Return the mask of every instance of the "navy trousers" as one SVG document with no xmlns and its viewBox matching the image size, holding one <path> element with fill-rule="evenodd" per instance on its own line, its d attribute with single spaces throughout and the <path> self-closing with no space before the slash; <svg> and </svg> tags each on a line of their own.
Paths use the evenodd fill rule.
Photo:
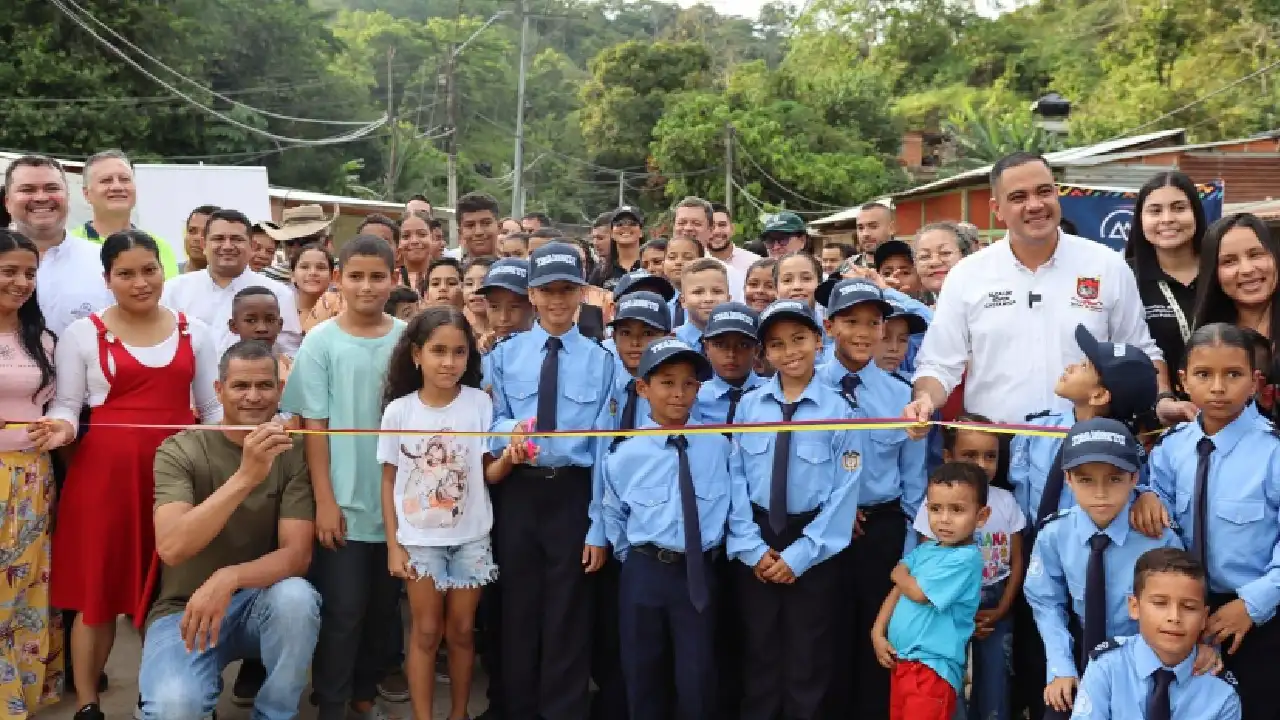
<svg viewBox="0 0 1280 720">
<path fill-rule="evenodd" d="M 619 596 L 619 621 L 622 663 L 631 720 L 703 720 L 716 717 L 717 692 L 715 661 L 716 616 L 714 601 L 700 614 L 689 599 L 684 556 L 672 562 L 632 549 L 622 567 Z M 690 561 L 705 563 L 712 597 L 716 594 L 712 554 L 707 553 Z M 675 686 L 674 701 L 669 690 Z"/>
</svg>

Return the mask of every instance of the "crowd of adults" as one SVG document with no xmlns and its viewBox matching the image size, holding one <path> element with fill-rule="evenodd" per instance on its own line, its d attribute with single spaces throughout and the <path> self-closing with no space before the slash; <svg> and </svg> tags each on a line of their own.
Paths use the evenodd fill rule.
<svg viewBox="0 0 1280 720">
<path fill-rule="evenodd" d="M 12 223 L 0 232 L 0 416 L 8 427 L 0 432 L 0 562 L 6 578 L 0 590 L 0 718 L 26 718 L 65 694 L 75 694 L 78 720 L 96 720 L 119 615 L 130 616 L 145 633 L 139 712 L 147 718 L 196 718 L 216 701 L 225 664 L 247 658 L 243 694 L 261 718 L 294 718 L 305 693 L 322 617 L 320 596 L 307 580 L 320 513 L 302 449 L 277 413 L 292 359 L 307 333 L 342 312 L 344 300 L 332 287 L 336 266 L 333 218 L 317 205 L 286 209 L 278 222 L 249 218 L 234 209 L 203 206 L 191 210 L 179 255 L 167 241 L 129 224 L 137 193 L 128 158 L 115 151 L 95 155 L 83 165 L 84 191 L 94 219 L 70 228 L 65 170 L 53 159 L 33 155 L 14 160 L 5 173 L 4 204 Z M 395 250 L 401 303 L 387 309 L 408 319 L 425 306 L 449 305 L 463 312 L 485 349 L 517 328 L 476 293 L 490 268 L 503 258 L 523 258 L 552 241 L 576 247 L 590 285 L 576 319 L 582 333 L 604 341 L 617 311 L 613 290 L 638 270 L 665 277 L 709 256 L 725 267 L 730 298 L 761 313 L 778 299 L 810 299 L 821 277 L 863 277 L 933 310 L 927 332 L 917 334 L 898 371 L 910 379 L 913 395 L 901 414 L 921 423 L 969 412 L 1011 424 L 1065 405 L 1053 390 L 1061 373 L 1084 357 L 1076 339 L 1081 324 L 1097 339 L 1140 347 L 1158 368 L 1159 394 L 1149 413 L 1152 428 L 1195 418 L 1179 377 L 1186 341 L 1201 326 L 1224 321 L 1251 330 L 1268 358 L 1278 335 L 1277 242 L 1259 218 L 1232 214 L 1209 227 L 1194 182 L 1179 172 L 1160 172 L 1140 189 L 1125 254 L 1062 231 L 1058 189 L 1049 165 L 1036 156 L 1017 153 L 992 169 L 993 212 L 1007 230 L 999 241 L 963 222 L 935 222 L 899 240 L 891 207 L 875 202 L 861 207 L 852 244 L 827 242 L 817 254 L 823 273 L 805 280 L 778 273 L 779 260 L 819 245 L 798 215 L 783 211 L 768 218 L 758 239 L 738 245 L 733 217 L 720 205 L 690 197 L 675 205 L 661 236 L 636 206 L 602 212 L 585 238 L 566 235 L 542 214 L 505 218 L 493 197 L 470 193 L 457 202 L 458 247 L 446 248 L 443 228 L 426 196 L 411 198 L 400 217 L 368 216 L 358 234 L 381 238 Z M 406 699 L 399 617 L 387 619 L 385 665 L 361 670 L 385 699 Z M 256 319 L 236 317 L 236 309 L 255 287 L 275 297 Z M 1276 411 L 1269 377 L 1257 401 L 1264 417 Z M 377 718 L 373 698 L 351 695 L 355 710 Z M 228 426 L 222 432 L 173 430 L 193 423 Z M 198 664 L 185 659 L 217 644 Z"/>
</svg>

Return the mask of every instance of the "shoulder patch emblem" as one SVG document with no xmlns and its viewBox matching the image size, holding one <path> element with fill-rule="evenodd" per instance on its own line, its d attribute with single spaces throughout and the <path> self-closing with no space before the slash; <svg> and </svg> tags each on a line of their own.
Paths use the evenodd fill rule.
<svg viewBox="0 0 1280 720">
<path fill-rule="evenodd" d="M 1089 656 L 1091 660 L 1095 660 L 1102 655 L 1110 651 L 1114 650 L 1123 646 L 1127 639 L 1122 637 L 1117 637 L 1105 641 L 1099 644 L 1089 652 Z"/>
<path fill-rule="evenodd" d="M 1025 416 L 1025 421 L 1031 421 L 1052 414 L 1052 410 L 1047 409 L 1036 413 L 1032 413 Z"/>
<path fill-rule="evenodd" d="M 1070 513 L 1070 508 L 1066 509 L 1060 510 L 1044 518 L 1038 525 L 1038 529 L 1042 529 L 1051 523 L 1066 516 Z"/>
<path fill-rule="evenodd" d="M 1237 679 L 1233 672 L 1228 670 L 1223 672 L 1219 677 L 1234 688 L 1238 685 Z"/>
<path fill-rule="evenodd" d="M 841 460 L 842 466 L 845 471 L 852 472 L 859 469 L 861 462 L 860 453 L 853 451 L 847 451 L 842 456 Z"/>
</svg>

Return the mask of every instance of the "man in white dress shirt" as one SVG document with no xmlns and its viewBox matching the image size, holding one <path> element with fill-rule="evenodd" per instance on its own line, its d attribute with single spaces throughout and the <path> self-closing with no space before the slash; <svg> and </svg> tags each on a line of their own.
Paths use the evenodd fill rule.
<svg viewBox="0 0 1280 720">
<path fill-rule="evenodd" d="M 713 222 L 707 246 L 708 253 L 745 276 L 753 264 L 762 257 L 742 248 L 733 243 L 734 225 L 727 208 L 719 203 L 712 203 L 713 215 Z"/>
<path fill-rule="evenodd" d="M 72 322 L 115 303 L 106 287 L 99 247 L 86 239 L 69 235 L 66 228 L 69 211 L 69 202 L 65 172 L 57 161 L 46 156 L 30 155 L 15 160 L 7 167 L 5 178 L 5 207 L 12 219 L 12 228 L 32 240 L 41 253 L 41 262 L 37 272 L 37 298 L 48 329 L 56 335 L 61 335 Z"/>
<path fill-rule="evenodd" d="M 284 325 L 277 341 L 278 350 L 292 357 L 301 344 L 302 334 L 294 294 L 290 287 L 248 269 L 252 222 L 241 212 L 223 208 L 210 216 L 205 236 L 205 252 L 208 263 L 207 269 L 184 274 L 166 281 L 161 303 L 165 306 L 201 320 L 209 326 L 218 340 L 219 351 L 228 347 L 238 339 L 229 328 L 234 297 L 242 289 L 254 286 L 267 288 L 277 296 Z"/>
<path fill-rule="evenodd" d="M 927 422 L 965 376 L 964 406 L 967 411 L 982 414 L 998 422 L 1023 423 L 1029 414 L 1059 408 L 1064 402 L 1053 394 L 1055 383 L 1065 367 L 1084 358 L 1073 333 L 1081 323 L 1099 340 L 1131 344 L 1144 350 L 1159 367 L 1162 383 L 1166 377 L 1161 353 L 1148 332 L 1134 277 L 1120 254 L 1093 241 L 1060 232 L 1058 190 L 1050 168 L 1041 156 L 1019 151 L 998 161 L 991 172 L 992 208 L 1008 229 L 1005 239 L 961 260 L 948 274 L 917 360 L 912 402 L 903 410 L 906 418 Z M 924 427 L 912 431 L 922 437 Z"/>
<path fill-rule="evenodd" d="M 676 206 L 673 222 L 673 237 L 682 237 L 695 239 L 714 258 L 716 253 L 711 249 L 714 220 L 714 213 L 711 203 L 699 197 L 686 197 Z M 722 258 L 716 257 L 726 268 L 731 299 L 736 302 L 745 302 L 745 271 L 740 270 Z"/>
</svg>

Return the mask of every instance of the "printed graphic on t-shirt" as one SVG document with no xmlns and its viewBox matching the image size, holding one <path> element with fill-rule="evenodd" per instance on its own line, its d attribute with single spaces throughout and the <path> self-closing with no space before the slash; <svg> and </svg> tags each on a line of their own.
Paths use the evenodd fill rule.
<svg viewBox="0 0 1280 720">
<path fill-rule="evenodd" d="M 412 469 L 404 489 L 401 509 L 404 520 L 414 527 L 423 530 L 453 529 L 462 521 L 469 485 L 469 449 L 441 435 L 416 440 L 416 449 L 401 443 L 400 452 L 411 461 Z"/>
<path fill-rule="evenodd" d="M 1008 575 L 1011 560 L 1011 541 L 1009 533 L 1003 532 L 984 532 L 980 529 L 976 534 L 978 544 L 981 550 L 983 558 L 983 568 L 982 577 L 984 585 Z"/>
</svg>

